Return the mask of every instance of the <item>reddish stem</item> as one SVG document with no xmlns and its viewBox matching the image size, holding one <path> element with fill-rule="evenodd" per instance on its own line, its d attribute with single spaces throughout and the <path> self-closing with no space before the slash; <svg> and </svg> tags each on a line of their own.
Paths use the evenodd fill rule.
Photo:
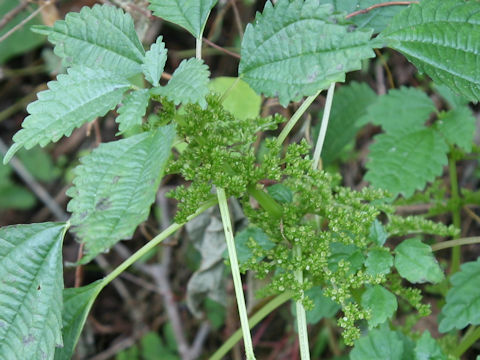
<svg viewBox="0 0 480 360">
<path fill-rule="evenodd" d="M 347 15 L 346 18 L 347 19 L 351 18 L 355 16 L 367 13 L 377 8 L 392 6 L 406 5 L 417 4 L 420 2 L 416 1 L 390 1 L 392 2 L 387 2 L 373 5 L 367 8 L 356 11 Z"/>
</svg>

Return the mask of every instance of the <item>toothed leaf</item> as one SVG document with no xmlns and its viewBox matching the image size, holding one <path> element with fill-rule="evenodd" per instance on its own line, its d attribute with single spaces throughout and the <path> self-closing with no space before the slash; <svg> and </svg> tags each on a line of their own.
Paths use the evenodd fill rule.
<svg viewBox="0 0 480 360">
<path fill-rule="evenodd" d="M 376 329 L 369 331 L 367 335 L 355 341 L 355 345 L 350 354 L 350 360 L 402 360 L 404 351 L 404 345 L 401 339 L 397 333 L 388 329 Z"/>
<path fill-rule="evenodd" d="M 141 65 L 143 63 L 144 49 L 136 34 L 132 17 L 119 8 L 109 5 L 96 5 L 92 8 L 83 7 L 79 13 L 71 12 L 66 15 L 65 20 L 56 21 L 52 28 L 44 27 L 35 28 L 48 36 L 49 41 L 55 45 L 54 53 L 63 59 L 64 66 L 83 65 L 93 68 L 101 68 L 125 77 L 129 77 L 142 72 Z"/>
<path fill-rule="evenodd" d="M 456 145 L 467 153 L 471 151 L 476 128 L 476 120 L 471 111 L 468 107 L 462 106 L 463 107 L 458 107 L 446 113 L 442 113 L 437 124 L 437 128 L 445 138 L 448 143 Z"/>
<path fill-rule="evenodd" d="M 428 330 L 426 330 L 421 337 L 417 342 L 415 349 L 415 360 L 446 360 L 448 359 L 435 339 L 433 338 Z"/>
<path fill-rule="evenodd" d="M 405 240 L 395 248 L 395 266 L 402 277 L 413 283 L 423 283 L 427 282 L 434 283 L 438 283 L 444 279 L 444 275 L 435 258 L 432 253 L 431 247 L 421 242 L 421 240 L 417 238 L 414 238 Z"/>
<path fill-rule="evenodd" d="M 452 285 L 446 296 L 446 303 L 442 310 L 443 317 L 440 321 L 439 328 L 439 332 L 447 332 L 453 329 L 462 329 L 469 325 L 480 325 L 480 257 L 475 261 L 462 264 L 461 270 L 452 276 L 450 280 Z"/>
<path fill-rule="evenodd" d="M 344 81 L 346 72 L 360 69 L 362 60 L 374 56 L 370 39 L 372 30 L 351 31 L 350 25 L 342 24 L 343 15 L 333 13 L 332 5 L 322 5 L 320 0 L 294 0 L 292 1 L 278 1 L 274 7 L 268 0 L 262 14 L 258 13 L 254 23 L 247 26 L 242 43 L 241 58 L 239 72 L 255 91 L 270 96 L 278 96 L 281 104 L 285 106 L 292 100 L 298 100 L 303 96 L 312 95 L 319 90 L 327 88 L 332 81 Z"/>
<path fill-rule="evenodd" d="M 431 77 L 435 82 L 449 86 L 452 90 L 466 97 L 472 101 L 478 101 L 480 97 L 480 28 L 480 3 L 476 1 L 442 0 L 425 0 L 417 4 L 413 4 L 395 17 L 389 27 L 381 33 L 380 38 L 390 44 L 395 49 L 405 54 L 410 61 L 417 66 L 420 72 L 425 73 Z"/>
<path fill-rule="evenodd" d="M 200 38 L 210 11 L 218 1 L 216 0 L 149 0 L 150 4 L 149 8 L 154 14 L 154 15 L 176 24 L 184 28 L 197 38 Z"/>
<path fill-rule="evenodd" d="M 368 252 L 367 259 L 365 263 L 366 268 L 367 268 L 366 272 L 370 275 L 374 276 L 381 275 L 389 274 L 391 270 L 390 270 L 393 265 L 393 257 L 387 248 L 382 247 L 380 248 L 375 248 Z"/>
<path fill-rule="evenodd" d="M 119 125 L 119 133 L 122 133 L 134 127 L 142 124 L 143 117 L 146 113 L 146 109 L 148 105 L 150 97 L 149 91 L 146 89 L 142 89 L 140 90 L 134 91 L 128 94 L 123 101 L 123 105 L 117 110 L 119 115 L 116 119 L 116 121 Z"/>
<path fill-rule="evenodd" d="M 55 347 L 62 345 L 61 320 L 63 280 L 62 261 L 62 243 L 66 228 L 65 223 L 44 223 L 38 224 L 9 226 L 0 229 L 0 277 L 1 281 L 0 302 L 0 359 L 25 360 L 53 359 Z"/>
<path fill-rule="evenodd" d="M 175 105 L 181 104 L 198 104 L 204 109 L 207 105 L 205 98 L 209 92 L 208 86 L 210 73 L 207 66 L 200 60 L 194 58 L 182 61 L 174 73 L 166 86 L 154 88 L 150 91 L 154 95 L 159 95 L 167 97 L 167 99 L 175 103 Z"/>
<path fill-rule="evenodd" d="M 156 43 L 152 44 L 149 51 L 146 52 L 142 69 L 146 79 L 155 87 L 159 86 L 159 82 L 164 69 L 165 64 L 167 59 L 167 50 L 161 36 L 157 38 Z"/>
<path fill-rule="evenodd" d="M 169 156 L 175 132 L 173 126 L 166 126 L 155 130 L 110 143 L 102 144 L 90 154 L 81 159 L 81 165 L 75 169 L 74 187 L 69 189 L 67 193 L 72 199 L 68 205 L 68 209 L 72 214 L 71 222 L 73 226 L 72 230 L 85 245 L 87 253 L 81 262 L 86 263 L 98 254 L 108 249 L 120 240 L 130 238 L 138 225 L 147 218 L 151 205 L 154 201 L 156 192 Z"/>
<path fill-rule="evenodd" d="M 383 323 L 394 315 L 398 307 L 397 300 L 394 294 L 393 294 L 383 287 L 378 284 L 367 289 L 363 294 L 361 299 L 361 303 L 364 308 L 370 310 L 371 317 L 368 320 L 369 328 L 373 328 Z"/>
</svg>

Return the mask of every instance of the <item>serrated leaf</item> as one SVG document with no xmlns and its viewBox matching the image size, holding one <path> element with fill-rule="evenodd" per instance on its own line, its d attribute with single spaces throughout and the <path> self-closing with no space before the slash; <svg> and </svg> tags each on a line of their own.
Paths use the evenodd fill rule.
<svg viewBox="0 0 480 360">
<path fill-rule="evenodd" d="M 210 73 L 207 66 L 203 62 L 202 60 L 192 58 L 187 60 L 183 60 L 173 74 L 167 85 L 163 87 L 159 87 L 151 89 L 151 94 L 165 96 L 169 100 L 175 103 L 175 105 L 181 104 L 198 104 L 204 109 L 207 105 L 205 98 L 209 92 L 208 85 Z"/>
<path fill-rule="evenodd" d="M 214 92 L 218 93 L 222 98 L 222 104 L 224 108 L 237 118 L 241 120 L 245 120 L 259 116 L 261 108 L 262 99 L 246 82 L 239 78 L 231 77 L 218 77 L 211 80 L 209 84 L 209 89 Z"/>
<path fill-rule="evenodd" d="M 362 295 L 361 302 L 363 308 L 370 310 L 371 317 L 368 320 L 369 328 L 373 328 L 383 323 L 394 315 L 398 307 L 397 300 L 394 294 L 393 294 L 383 287 L 379 285 L 374 285 L 366 290 Z"/>
<path fill-rule="evenodd" d="M 331 112 L 322 153 L 322 159 L 324 166 L 333 162 L 339 155 L 344 147 L 354 139 L 360 127 L 359 119 L 366 113 L 366 108 L 376 100 L 377 96 L 371 88 L 365 83 L 352 82 L 348 85 L 340 87 L 336 92 L 333 100 Z"/>
<path fill-rule="evenodd" d="M 341 260 L 347 263 L 349 267 L 349 272 L 353 273 L 363 266 L 365 259 L 362 253 L 356 245 L 350 244 L 345 244 L 336 242 L 330 243 L 330 248 L 331 254 L 328 260 L 328 266 L 330 270 L 335 272 L 338 268 L 338 264 Z"/>
<path fill-rule="evenodd" d="M 395 248 L 395 266 L 401 276 L 412 283 L 423 283 L 427 282 L 434 283 L 438 283 L 444 279 L 444 274 L 433 255 L 431 247 L 421 242 L 421 240 L 417 238 L 411 238 L 404 241 Z"/>
<path fill-rule="evenodd" d="M 82 65 L 97 69 L 99 68 L 110 71 L 126 78 L 142 72 L 141 66 L 145 54 L 143 47 L 136 34 L 132 17 L 115 6 L 107 5 L 96 5 L 92 8 L 83 7 L 79 13 L 71 12 L 66 15 L 65 20 L 56 21 L 52 28 L 40 27 L 40 32 L 48 35 L 49 41 L 56 45 L 54 50 L 55 54 L 63 59 L 63 66 Z"/>
<path fill-rule="evenodd" d="M 411 62 L 416 65 L 420 72 L 424 72 L 436 82 L 447 85 L 456 92 L 463 95 L 472 101 L 478 101 L 480 97 L 480 45 L 480 5 L 479 1 L 435 0 L 425 0 L 418 4 L 413 4 L 394 18 L 390 26 L 382 32 L 380 38 L 390 42 L 392 47 L 406 55 Z"/>
<path fill-rule="evenodd" d="M 280 183 L 279 183 L 267 187 L 267 190 L 270 195 L 277 201 L 281 202 L 282 203 L 291 203 L 293 200 L 293 194 L 291 190 L 286 186 Z"/>
<path fill-rule="evenodd" d="M 159 86 L 159 82 L 164 69 L 165 64 L 167 59 L 167 50 L 163 41 L 163 37 L 159 36 L 154 44 L 151 45 L 150 50 L 146 52 L 142 69 L 146 79 L 155 87 Z"/>
<path fill-rule="evenodd" d="M 278 96 L 281 104 L 285 106 L 292 100 L 298 100 L 303 96 L 312 95 L 319 90 L 327 88 L 332 82 L 344 81 L 345 72 L 361 69 L 361 61 L 374 56 L 370 39 L 372 30 L 351 31 L 348 25 L 342 23 L 342 16 L 334 14 L 332 5 L 321 5 L 319 0 L 278 1 L 274 7 L 270 1 L 266 3 L 263 14 L 257 13 L 255 23 L 247 25 L 242 44 L 242 55 L 239 67 L 239 73 L 257 93 L 262 93 L 268 96 Z"/>
<path fill-rule="evenodd" d="M 470 324 L 475 325 L 480 325 L 480 257 L 475 262 L 468 262 L 461 265 L 461 270 L 452 276 L 450 280 L 452 285 L 446 296 L 446 303 L 442 310 L 443 317 L 440 322 L 439 327 L 439 332 L 447 332 L 453 329 L 462 329 Z"/>
<path fill-rule="evenodd" d="M 375 219 L 370 228 L 369 239 L 375 243 L 380 246 L 384 245 L 388 237 L 388 233 L 386 232 L 385 228 L 381 222 L 376 219 Z"/>
<path fill-rule="evenodd" d="M 314 324 L 318 323 L 321 319 L 326 318 L 330 318 L 334 316 L 340 310 L 341 306 L 323 294 L 323 289 L 319 286 L 315 286 L 305 292 L 305 296 L 312 300 L 314 305 L 312 309 L 306 311 L 307 323 L 310 324 Z M 296 316 L 296 309 L 295 302 L 291 302 L 291 311 L 294 316 Z"/>
<path fill-rule="evenodd" d="M 402 341 L 396 333 L 388 329 L 375 329 L 369 331 L 367 335 L 355 341 L 354 347 L 350 354 L 350 360 L 402 360 L 402 356 L 404 351 Z"/>
<path fill-rule="evenodd" d="M 38 144 L 42 147 L 53 141 L 57 141 L 63 136 L 69 136 L 74 129 L 95 118 L 104 115 L 121 101 L 122 94 L 130 85 L 127 81 L 116 76 L 112 73 L 101 69 L 92 69 L 85 67 L 77 67 L 68 69 L 68 74 L 59 75 L 56 81 L 52 81 L 48 83 L 49 90 L 43 91 L 37 94 L 38 100 L 28 105 L 27 110 L 30 114 L 24 121 L 22 125 L 23 128 L 13 136 L 14 144 L 5 155 L 4 163 L 8 162 L 15 153 L 22 147 L 29 149 Z"/>
<path fill-rule="evenodd" d="M 195 38 L 200 38 L 210 11 L 217 2 L 217 0 L 149 0 L 150 4 L 149 9 L 157 16 L 181 26 L 191 33 Z"/>
<path fill-rule="evenodd" d="M 258 246 L 265 250 L 270 250 L 276 245 L 269 238 L 262 229 L 255 227 L 248 227 L 247 229 L 243 230 L 236 234 L 235 239 L 235 245 L 237 253 L 238 261 L 241 266 L 247 263 L 254 255 L 252 248 L 248 244 L 252 238 Z M 258 261 L 262 260 L 260 257 Z"/>
<path fill-rule="evenodd" d="M 150 98 L 150 94 L 148 89 L 142 89 L 131 92 L 127 95 L 123 101 L 123 105 L 117 110 L 119 115 L 116 119 L 116 121 L 119 125 L 119 134 L 123 133 L 128 130 L 136 126 L 142 125 L 143 117 L 145 115 L 148 104 Z"/>
<path fill-rule="evenodd" d="M 368 171 L 364 178 L 376 187 L 385 189 L 395 195 L 402 194 L 406 197 L 410 197 L 417 190 L 423 189 L 428 182 L 432 181 L 443 172 L 443 167 L 448 163 L 447 154 L 449 148 L 442 138 L 437 135 L 433 129 L 425 128 L 424 129 L 412 132 L 407 129 L 402 129 L 392 134 L 382 134 L 375 136 L 375 143 L 370 146 L 369 160 L 366 165 Z"/>
<path fill-rule="evenodd" d="M 9 226 L 0 229 L 0 276 L 1 282 L 0 303 L 0 359 L 23 360 L 53 359 L 55 347 L 62 345 L 61 320 L 63 278 L 62 263 L 62 245 L 66 227 L 65 223 L 44 223 L 38 224 Z"/>
<path fill-rule="evenodd" d="M 424 128 L 424 124 L 429 118 L 431 113 L 436 111 L 435 103 L 427 96 L 425 92 L 419 89 L 403 87 L 397 90 L 391 90 L 385 95 L 378 97 L 376 101 L 368 107 L 366 115 L 361 120 L 362 125 L 370 122 L 376 125 L 381 125 L 384 130 L 388 133 L 394 133 L 398 131 L 407 129 L 410 131 L 420 130 Z"/>
<path fill-rule="evenodd" d="M 471 151 L 476 128 L 476 120 L 472 112 L 468 107 L 464 106 L 465 107 L 457 107 L 451 110 L 446 113 L 442 113 L 436 123 L 437 130 L 440 131 L 448 143 L 452 145 L 456 145 L 467 153 Z"/>
<path fill-rule="evenodd" d="M 393 265 L 393 257 L 387 248 L 376 248 L 369 251 L 367 257 L 365 264 L 367 273 L 373 276 L 389 274 L 391 270 L 390 270 Z"/>
<path fill-rule="evenodd" d="M 73 181 L 74 187 L 69 189 L 66 194 L 73 198 L 68 205 L 68 211 L 72 212 L 71 224 L 75 226 L 71 229 L 76 233 L 81 242 L 85 243 L 87 252 L 81 263 L 88 262 L 99 253 L 107 250 L 120 240 L 130 238 L 137 226 L 147 218 L 151 205 L 154 201 L 156 192 L 167 161 L 170 155 L 171 146 L 175 135 L 174 126 L 166 126 L 155 130 L 110 143 L 102 144 L 90 154 L 81 159 L 81 165 L 74 170 L 76 176 Z"/>
<path fill-rule="evenodd" d="M 443 85 L 435 84 L 434 82 L 433 86 L 434 90 L 446 101 L 450 109 L 453 109 L 457 107 L 461 107 L 466 105 L 470 102 L 466 98 L 455 93 L 447 86 L 442 84 Z"/>
<path fill-rule="evenodd" d="M 64 305 L 62 313 L 62 319 L 63 327 L 62 331 L 63 339 L 63 347 L 55 349 L 55 360 L 63 360 L 72 359 L 76 345 L 81 333 L 87 317 L 95 299 L 102 288 L 103 288 L 101 280 L 82 287 L 63 289 L 63 301 Z"/>
<path fill-rule="evenodd" d="M 415 360 L 447 360 L 447 356 L 443 352 L 436 340 L 431 336 L 429 331 L 426 330 L 421 337 L 417 342 L 415 349 Z"/>
</svg>

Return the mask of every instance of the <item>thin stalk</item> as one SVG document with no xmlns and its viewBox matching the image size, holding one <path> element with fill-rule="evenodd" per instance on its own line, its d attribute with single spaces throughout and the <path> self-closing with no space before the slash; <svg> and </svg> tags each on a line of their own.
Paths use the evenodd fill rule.
<svg viewBox="0 0 480 360">
<path fill-rule="evenodd" d="M 300 118 L 305 112 L 315 99 L 320 94 L 321 90 L 315 94 L 311 96 L 307 97 L 307 98 L 290 119 L 286 125 L 281 132 L 277 139 L 277 145 L 281 145 L 285 140 L 287 136 L 296 124 Z"/>
<path fill-rule="evenodd" d="M 432 252 L 433 251 L 437 251 L 449 248 L 455 247 L 459 247 L 465 245 L 480 244 L 480 237 L 470 237 L 468 238 L 464 238 L 447 241 L 442 242 L 431 245 Z"/>
<path fill-rule="evenodd" d="M 296 301 L 296 313 L 298 332 L 299 343 L 300 351 L 300 355 L 302 360 L 310 360 L 308 333 L 306 317 L 306 312 L 302 302 L 304 295 L 302 290 L 302 296 L 300 300 Z M 303 270 L 299 269 L 294 271 L 294 275 L 297 282 L 303 285 Z M 297 244 L 293 248 L 294 254 L 300 262 L 302 256 L 301 249 Z"/>
<path fill-rule="evenodd" d="M 449 171 L 451 190 L 451 197 L 454 208 L 452 209 L 453 225 L 458 228 L 462 227 L 461 226 L 461 218 L 460 213 L 461 201 L 458 188 L 458 183 L 456 163 L 454 158 L 451 154 L 449 157 Z M 452 248 L 450 274 L 454 274 L 458 271 L 460 267 L 461 257 L 460 246 L 457 245 Z"/>
<path fill-rule="evenodd" d="M 460 342 L 460 343 L 456 348 L 453 353 L 454 356 L 459 358 L 461 356 L 474 344 L 480 339 L 480 327 L 474 328 L 476 327 L 472 327 L 472 331 L 469 330 L 465 336 L 464 336 Z"/>
<path fill-rule="evenodd" d="M 217 187 L 217 193 L 221 216 L 224 229 L 227 246 L 231 267 L 232 274 L 240 320 L 244 340 L 245 350 L 247 360 L 255 360 L 251 336 L 249 330 L 248 319 L 239 268 L 237 257 L 232 228 L 229 210 L 225 192 L 223 188 Z"/>
<path fill-rule="evenodd" d="M 202 57 L 202 36 L 198 37 L 200 38 L 196 38 L 196 57 L 197 59 L 201 59 Z"/>
<path fill-rule="evenodd" d="M 170 236 L 176 231 L 185 225 L 185 223 L 174 223 L 150 241 L 127 259 L 110 273 L 102 280 L 102 288 L 112 281 L 134 263 L 146 254 L 164 240 Z M 196 217 L 211 207 L 216 204 L 216 200 L 212 199 L 203 205 L 192 215 L 187 218 L 187 222 Z"/>
<path fill-rule="evenodd" d="M 265 305 L 252 316 L 249 318 L 248 325 L 250 329 L 257 325 L 261 321 L 269 314 L 274 310 L 286 302 L 291 298 L 292 294 L 288 293 L 283 293 L 276 297 L 269 302 Z M 233 347 L 242 337 L 243 330 L 239 329 L 234 333 L 230 337 L 208 360 L 221 360 Z"/>
<path fill-rule="evenodd" d="M 332 105 L 335 86 L 335 81 L 330 86 L 327 93 L 326 102 L 322 119 L 320 131 L 318 136 L 313 158 L 313 165 L 314 169 L 318 169 L 318 165 L 320 160 L 320 156 L 323 146 L 328 125 Z"/>
</svg>

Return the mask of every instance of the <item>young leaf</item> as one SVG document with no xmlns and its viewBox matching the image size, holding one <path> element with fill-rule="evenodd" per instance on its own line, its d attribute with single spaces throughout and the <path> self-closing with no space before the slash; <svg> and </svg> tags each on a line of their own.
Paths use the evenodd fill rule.
<svg viewBox="0 0 480 360">
<path fill-rule="evenodd" d="M 86 256 L 82 259 L 82 263 L 88 262 L 99 253 L 107 250 L 120 240 L 130 238 L 137 226 L 147 218 L 151 205 L 154 201 L 156 192 L 166 163 L 170 155 L 171 146 L 175 135 L 174 126 L 166 126 L 152 131 L 110 143 L 102 144 L 90 154 L 81 159 L 81 165 L 75 169 L 74 187 L 69 189 L 67 193 L 72 199 L 68 205 L 68 210 L 72 212 L 71 222 L 74 226 L 73 230 L 86 246 L 87 252 Z"/>
<path fill-rule="evenodd" d="M 202 108 L 206 108 L 207 104 L 205 98 L 209 91 L 208 84 L 210 73 L 207 66 L 200 60 L 194 58 L 182 61 L 173 74 L 167 85 L 163 87 L 159 87 L 151 89 L 151 94 L 165 96 L 169 100 L 173 102 L 177 105 L 181 103 L 186 104 L 199 104 Z"/>
<path fill-rule="evenodd" d="M 368 171 L 364 178 L 374 186 L 385 189 L 395 195 L 402 194 L 406 197 L 410 197 L 417 190 L 423 189 L 428 181 L 432 181 L 438 176 L 442 174 L 443 166 L 447 164 L 448 160 L 446 155 L 449 149 L 444 140 L 429 128 L 411 132 L 407 127 L 394 133 L 382 134 L 375 136 L 375 143 L 370 146 L 369 160 L 366 165 Z"/>
<path fill-rule="evenodd" d="M 64 66 L 81 65 L 96 69 L 100 68 L 109 71 L 126 78 L 142 72 L 141 66 L 144 56 L 144 49 L 135 31 L 133 20 L 129 14 L 114 6 L 108 5 L 96 5 L 92 8 L 84 7 L 79 13 L 69 12 L 64 20 L 56 21 L 52 28 L 42 26 L 34 28 L 39 32 L 48 35 L 49 41 L 56 45 L 54 50 L 55 54 L 63 59 Z"/>
<path fill-rule="evenodd" d="M 255 256 L 252 248 L 248 246 L 250 239 L 253 239 L 257 245 L 266 250 L 270 250 L 276 245 L 269 238 L 262 229 L 255 227 L 249 227 L 236 234 L 235 239 L 235 245 L 240 266 L 247 263 Z M 257 257 L 259 262 L 263 259 Z"/>
<path fill-rule="evenodd" d="M 141 89 L 130 93 L 124 98 L 123 104 L 118 110 L 119 115 L 116 119 L 116 121 L 119 125 L 119 134 L 123 133 L 128 130 L 138 125 L 142 125 L 142 120 L 149 102 L 150 94 L 148 89 Z"/>
<path fill-rule="evenodd" d="M 418 4 L 414 4 L 396 16 L 389 27 L 381 33 L 380 37 L 390 43 L 392 47 L 406 55 L 408 59 L 414 63 L 420 71 L 426 73 L 436 82 L 447 85 L 454 91 L 463 95 L 472 101 L 480 100 L 480 48 L 480 14 L 478 1 L 436 0 L 424 0 Z"/>
<path fill-rule="evenodd" d="M 257 93 L 263 93 L 268 96 L 278 96 L 281 104 L 285 106 L 292 100 L 297 100 L 306 95 L 312 95 L 319 90 L 327 88 L 333 81 L 343 81 L 346 72 L 361 69 L 361 60 L 375 56 L 370 42 L 371 30 L 351 31 L 348 25 L 342 23 L 342 16 L 334 14 L 332 5 L 320 5 L 319 0 L 294 0 L 292 1 L 278 1 L 274 7 L 270 1 L 266 3 L 263 14 L 257 14 L 255 23 L 247 26 L 242 43 L 242 56 L 239 68 L 239 73 Z"/>
<path fill-rule="evenodd" d="M 352 82 L 348 85 L 340 87 L 336 92 L 333 100 L 329 124 L 327 130 L 325 141 L 322 153 L 322 160 L 324 165 L 332 163 L 339 155 L 342 149 L 355 138 L 357 133 L 360 128 L 359 119 L 366 113 L 366 109 L 376 100 L 377 96 L 371 88 L 367 84 L 363 83 Z"/>
<path fill-rule="evenodd" d="M 375 248 L 368 252 L 367 259 L 365 265 L 367 269 L 367 273 L 373 276 L 382 275 L 390 273 L 390 270 L 393 265 L 393 257 L 387 248 Z"/>
<path fill-rule="evenodd" d="M 422 243 L 420 239 L 414 238 L 405 240 L 395 248 L 395 266 L 402 277 L 413 283 L 426 283 L 424 282 L 438 283 L 444 279 L 444 274 L 432 253 L 431 247 Z"/>
<path fill-rule="evenodd" d="M 409 88 L 403 87 L 397 90 L 391 90 L 385 95 L 378 97 L 376 101 L 368 107 L 367 114 L 359 121 L 363 124 L 370 122 L 376 125 L 381 125 L 386 132 L 394 134 L 398 131 L 406 129 L 410 131 L 420 130 L 424 128 L 424 124 L 429 118 L 431 113 L 436 111 L 435 103 L 427 96 L 425 92 L 416 88 Z"/>
<path fill-rule="evenodd" d="M 55 351 L 55 360 L 62 360 L 71 359 L 74 353 L 74 350 L 81 333 L 88 314 L 92 306 L 95 299 L 102 288 L 101 284 L 101 279 L 84 287 L 63 289 L 63 301 L 64 305 L 62 313 L 62 319 L 63 327 L 62 331 L 63 339 L 63 347 L 57 348 Z"/>
<path fill-rule="evenodd" d="M 474 262 L 468 262 L 461 265 L 461 270 L 451 277 L 452 288 L 448 292 L 446 298 L 446 303 L 442 310 L 443 317 L 440 322 L 439 327 L 439 332 L 447 332 L 453 329 L 462 329 L 470 324 L 475 325 L 480 325 L 480 257 Z"/>
<path fill-rule="evenodd" d="M 159 36 L 154 44 L 151 45 L 150 50 L 146 52 L 144 60 L 142 67 L 143 72 L 147 80 L 155 87 L 159 86 L 159 81 L 163 72 L 164 68 L 167 58 L 167 51 L 164 44 L 162 40 L 162 36 Z"/>
<path fill-rule="evenodd" d="M 376 219 L 375 219 L 370 228 L 369 239 L 375 243 L 380 246 L 383 246 L 388 238 L 388 234 L 385 229 L 381 222 Z"/>
<path fill-rule="evenodd" d="M 403 343 L 398 334 L 388 329 L 375 329 L 369 331 L 367 335 L 355 341 L 354 347 L 350 354 L 350 360 L 402 360 L 404 349 Z"/>
<path fill-rule="evenodd" d="M 0 229 L 0 278 L 2 282 L 0 296 L 0 359 L 25 360 L 53 359 L 55 347 L 62 345 L 61 320 L 63 278 L 62 263 L 62 245 L 67 226 L 63 223 L 44 223 L 38 224 L 9 226 Z"/>
<path fill-rule="evenodd" d="M 181 26 L 191 33 L 194 37 L 199 38 L 201 37 L 207 19 L 211 10 L 217 2 L 217 0 L 149 0 L 150 4 L 149 9 L 157 16 Z"/>
<path fill-rule="evenodd" d="M 447 360 L 447 356 L 445 355 L 435 339 L 431 336 L 428 330 L 423 333 L 421 337 L 417 342 L 415 349 L 415 360 Z"/>
<path fill-rule="evenodd" d="M 85 67 L 69 68 L 68 74 L 58 76 L 57 81 L 52 81 L 48 83 L 49 90 L 38 93 L 38 100 L 30 104 L 26 109 L 30 114 L 24 121 L 21 130 L 13 136 L 14 144 L 5 155 L 4 163 L 8 162 L 15 153 L 22 147 L 29 149 L 38 144 L 44 146 L 51 142 L 55 142 L 65 135 L 69 136 L 74 129 L 95 118 L 104 115 L 121 101 L 122 94 L 130 86 L 129 82 L 116 76 L 112 73 L 101 69 L 92 69 Z"/>
<path fill-rule="evenodd" d="M 374 285 L 366 290 L 363 294 L 361 299 L 361 303 L 364 308 L 370 310 L 371 314 L 371 318 L 368 320 L 369 328 L 373 328 L 380 324 L 384 323 L 388 319 L 392 317 L 396 311 L 398 306 L 396 296 L 380 285 Z"/>
<path fill-rule="evenodd" d="M 475 134 L 476 120 L 471 111 L 467 106 L 454 108 L 453 110 L 441 114 L 436 124 L 437 126 L 437 130 L 441 132 L 444 137 L 449 144 L 456 145 L 467 153 L 471 151 L 473 139 Z"/>
</svg>

